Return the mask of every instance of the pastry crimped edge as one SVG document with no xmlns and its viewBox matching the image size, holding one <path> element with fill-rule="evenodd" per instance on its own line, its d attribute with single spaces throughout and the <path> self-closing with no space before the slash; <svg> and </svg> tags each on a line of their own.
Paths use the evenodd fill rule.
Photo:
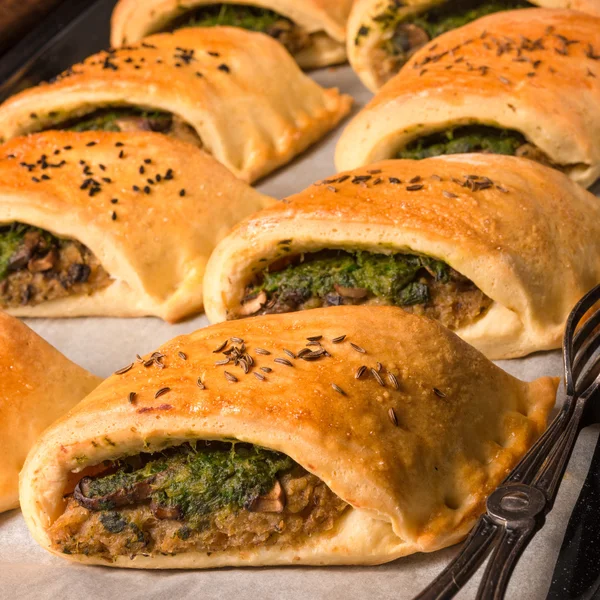
<svg viewBox="0 0 600 600">
<path fill-rule="evenodd" d="M 18 507 L 18 476 L 29 450 L 44 430 L 101 383 L 101 379 L 73 363 L 19 320 L 0 310 L 0 377 L 2 381 L 0 388 L 0 451 L 2 458 L 0 469 L 0 513 Z"/>
<path fill-rule="evenodd" d="M 483 509 L 486 495 L 500 482 L 542 432 L 554 402 L 558 379 L 545 377 L 528 384 L 508 375 L 439 324 L 391 307 L 338 307 L 293 315 L 279 315 L 210 327 L 175 339 L 161 347 L 165 369 L 145 368 L 140 362 L 124 373 L 112 376 L 44 434 L 30 454 L 21 475 L 20 491 L 24 517 L 36 541 L 52 552 L 74 562 L 133 568 L 207 568 L 219 566 L 258 566 L 280 564 L 378 564 L 418 551 L 431 552 L 462 540 Z M 283 452 L 323 480 L 336 494 L 352 505 L 333 531 L 297 545 L 268 548 L 236 549 L 211 553 L 193 551 L 167 556 L 116 557 L 115 561 L 79 554 L 63 554 L 51 546 L 46 528 L 63 512 L 63 494 L 74 481 L 71 474 L 119 456 L 155 451 L 194 439 L 235 439 Z M 246 374 L 234 386 L 222 377 L 222 367 L 215 365 L 215 344 L 241 334 L 251 352 L 259 344 L 278 354 L 285 345 L 303 344 L 315 330 L 322 333 L 336 381 L 348 391 L 345 399 L 330 389 L 316 363 L 295 362 L 295 369 L 278 365 L 265 382 Z M 372 394 L 380 389 L 374 380 L 359 383 L 347 368 L 347 357 L 353 362 L 366 360 L 349 347 L 352 339 L 366 348 L 368 356 L 403 369 L 399 392 L 388 391 L 382 404 Z M 410 457 L 424 441 L 410 431 L 412 426 L 432 440 L 434 457 L 424 457 L 425 465 L 439 454 L 455 470 L 443 474 L 439 489 L 411 467 Z M 468 417 L 458 424 L 448 411 L 463 411 L 473 410 L 486 421 L 468 441 L 463 433 L 474 425 Z M 465 486 L 463 499 L 454 509 L 442 506 L 445 486 Z M 406 430 L 389 422 L 386 401 L 394 403 L 402 424 L 402 411 L 407 408 Z M 361 424 L 362 415 L 370 415 L 373 430 L 384 439 L 375 442 Z M 451 395 L 441 398 L 426 388 L 432 378 Z M 333 336 L 344 330 L 349 336 L 344 344 L 330 344 Z M 449 421 L 442 437 L 434 431 L 441 422 L 428 411 Z M 402 471 L 397 481 L 388 480 L 386 474 L 393 464 Z M 417 477 L 421 482 L 417 490 L 396 487 Z M 383 471 L 369 467 L 372 453 L 382 459 Z M 156 386 L 172 386 L 158 401 L 154 398 Z M 432 513 L 417 500 L 427 493 Z M 345 442 L 344 428 L 356 435 L 353 443 Z M 135 403 L 128 401 L 126 390 L 137 389 Z M 257 364 L 272 363 L 272 357 L 256 356 Z M 199 371 L 206 386 L 201 390 L 195 383 Z M 426 398 L 424 408 L 409 408 L 421 398 Z M 407 336 L 419 341 L 415 351 Z M 372 337 L 383 330 L 385 339 Z M 394 495 L 409 492 L 406 500 Z"/>
</svg>

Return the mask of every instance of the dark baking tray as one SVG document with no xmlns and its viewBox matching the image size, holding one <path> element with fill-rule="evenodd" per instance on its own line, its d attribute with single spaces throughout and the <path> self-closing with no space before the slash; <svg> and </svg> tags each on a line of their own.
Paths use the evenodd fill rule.
<svg viewBox="0 0 600 600">
<path fill-rule="evenodd" d="M 0 101 L 21 90 L 52 78 L 73 64 L 98 51 L 109 46 L 110 16 L 117 0 L 64 0 L 58 7 L 0 58 Z"/>
</svg>

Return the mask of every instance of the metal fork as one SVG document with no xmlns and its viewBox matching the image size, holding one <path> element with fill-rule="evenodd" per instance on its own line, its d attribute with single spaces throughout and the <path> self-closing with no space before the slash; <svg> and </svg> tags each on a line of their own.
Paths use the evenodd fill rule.
<svg viewBox="0 0 600 600">
<path fill-rule="evenodd" d="M 521 553 L 544 523 L 546 515 L 552 508 L 565 470 L 581 428 L 588 424 L 600 421 L 600 403 L 589 400 L 595 397 L 600 383 L 600 308 L 588 316 L 589 311 L 600 299 L 600 284 L 583 297 L 569 315 L 563 342 L 563 353 L 566 393 L 566 399 L 558 414 L 546 431 L 497 489 L 488 497 L 486 513 L 481 517 L 465 542 L 461 551 L 436 579 L 413 600 L 440 600 L 452 598 L 464 586 L 491 552 L 491 556 L 478 589 L 476 600 L 500 600 L 504 597 L 510 577 Z"/>
</svg>

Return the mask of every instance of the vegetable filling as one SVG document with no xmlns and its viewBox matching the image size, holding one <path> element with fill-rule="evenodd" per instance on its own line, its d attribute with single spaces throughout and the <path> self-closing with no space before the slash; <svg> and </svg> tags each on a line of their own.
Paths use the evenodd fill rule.
<svg viewBox="0 0 600 600">
<path fill-rule="evenodd" d="M 211 552 L 262 545 L 282 545 L 299 543 L 303 538 L 331 531 L 348 506 L 319 479 L 305 470 L 286 455 L 248 444 L 213 442 L 198 442 L 169 449 L 162 453 L 137 455 L 109 464 L 106 471 L 94 477 L 83 477 L 67 500 L 67 508 L 51 527 L 49 533 L 54 547 L 66 554 L 98 555 L 110 560 L 120 555 L 174 554 L 188 551 Z"/>
<path fill-rule="evenodd" d="M 481 125 L 469 125 L 445 130 L 415 139 L 397 153 L 396 158 L 411 159 L 420 159 L 442 155 L 477 152 L 494 154 L 511 155 L 528 158 L 549 166 L 555 166 L 547 155 L 526 140 L 522 134 L 516 131 Z"/>
<path fill-rule="evenodd" d="M 311 44 L 310 34 L 287 18 L 273 11 L 264 8 L 235 4 L 221 4 L 208 5 L 184 14 L 169 26 L 169 30 L 191 27 L 231 26 L 267 34 L 279 41 L 292 54 L 298 53 Z"/>
<path fill-rule="evenodd" d="M 134 107 L 109 107 L 60 123 L 60 129 L 79 132 L 88 131 L 132 132 L 145 131 L 159 132 L 179 140 L 201 147 L 202 143 L 196 131 L 181 118 L 168 112 L 150 111 Z"/>
<path fill-rule="evenodd" d="M 23 306 L 31 306 L 47 301 L 66 297 L 72 295 L 89 295 L 100 289 L 107 287 L 112 281 L 95 256 L 88 248 L 76 240 L 59 238 L 44 230 L 20 223 L 13 223 L 9 225 L 0 226 L 0 304 L 3 308 Z"/>
<path fill-rule="evenodd" d="M 327 306 L 365 304 L 394 305 L 414 313 L 428 316 L 440 320 L 445 326 L 455 329 L 475 320 L 487 310 L 492 301 L 470 281 L 444 263 L 429 257 L 401 253 L 388 255 L 358 251 L 325 250 L 318 252 L 282 259 L 265 270 L 246 288 L 239 317 L 261 314 L 281 313 Z"/>
<path fill-rule="evenodd" d="M 401 13 L 400 9 L 404 7 L 404 3 L 397 0 L 393 0 L 382 13 L 373 19 L 382 30 L 382 42 L 374 51 L 373 64 L 381 85 L 391 78 L 414 53 L 432 39 L 449 31 L 465 25 L 481 17 L 501 11 L 531 7 L 532 4 L 524 0 L 470 0 L 448 1 L 419 13 L 415 13 L 407 16 Z M 370 33 L 367 27 L 360 30 L 355 43 L 360 44 L 361 36 Z"/>
</svg>

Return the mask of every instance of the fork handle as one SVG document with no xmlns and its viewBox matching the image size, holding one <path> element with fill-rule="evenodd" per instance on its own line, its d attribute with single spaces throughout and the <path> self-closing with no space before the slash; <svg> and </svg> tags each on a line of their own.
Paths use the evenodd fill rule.
<svg viewBox="0 0 600 600">
<path fill-rule="evenodd" d="M 503 600 L 512 573 L 520 556 L 534 534 L 537 528 L 535 519 L 531 519 L 526 522 L 521 522 L 517 528 L 504 529 L 497 544 L 494 549 L 484 573 L 477 592 L 476 600 Z"/>
<path fill-rule="evenodd" d="M 485 514 L 479 521 L 465 542 L 459 553 L 430 585 L 417 595 L 413 600 L 448 600 L 454 597 L 458 591 L 462 588 L 479 567 L 487 555 L 490 547 L 498 536 L 499 526 Z"/>
</svg>

